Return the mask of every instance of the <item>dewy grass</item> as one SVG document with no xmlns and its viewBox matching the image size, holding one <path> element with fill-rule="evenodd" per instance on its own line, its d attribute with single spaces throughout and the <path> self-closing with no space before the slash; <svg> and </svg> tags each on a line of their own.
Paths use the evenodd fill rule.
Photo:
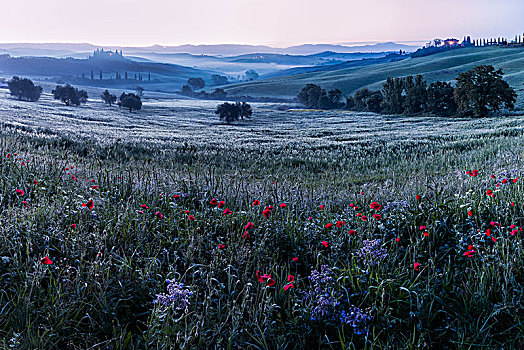
<svg viewBox="0 0 524 350">
<path fill-rule="evenodd" d="M 160 115 L 148 131 L 119 112 L 93 107 L 92 111 L 76 110 L 66 118 L 81 119 L 75 128 L 53 123 L 59 110 L 51 104 L 39 112 L 21 104 L 20 121 L 6 115 L 0 135 L 0 348 L 157 348 L 349 348 L 523 348 L 523 238 L 522 140 L 521 117 L 480 120 L 400 118 L 364 114 L 260 111 L 251 122 L 231 126 L 219 125 L 204 107 L 180 116 L 164 107 L 143 110 L 144 115 Z M 88 114 L 113 121 L 95 131 L 96 137 L 91 140 Z"/>
</svg>

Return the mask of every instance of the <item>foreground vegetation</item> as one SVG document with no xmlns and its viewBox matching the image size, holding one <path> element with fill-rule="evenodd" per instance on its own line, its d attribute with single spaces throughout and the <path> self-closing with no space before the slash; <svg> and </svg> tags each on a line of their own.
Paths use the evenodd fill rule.
<svg viewBox="0 0 524 350">
<path fill-rule="evenodd" d="M 433 118 L 392 118 L 374 115 L 338 113 L 329 117 L 309 112 L 259 112 L 249 127 L 217 125 L 212 108 L 174 116 L 173 108 L 144 109 L 140 116 L 108 114 L 101 129 L 90 126 L 94 117 L 102 118 L 104 109 L 83 109 L 66 118 L 76 127 L 65 129 L 55 109 L 43 98 L 43 109 L 24 120 L 34 104 L 17 102 L 18 124 L 7 120 L 0 132 L 0 197 L 0 348 L 268 348 L 521 348 L 524 344 L 522 209 L 524 205 L 522 182 L 523 117 L 477 120 Z M 141 122 L 155 115 L 158 130 Z M 187 121 L 201 126 L 183 135 Z M 52 130 L 43 127 L 55 122 Z"/>
</svg>

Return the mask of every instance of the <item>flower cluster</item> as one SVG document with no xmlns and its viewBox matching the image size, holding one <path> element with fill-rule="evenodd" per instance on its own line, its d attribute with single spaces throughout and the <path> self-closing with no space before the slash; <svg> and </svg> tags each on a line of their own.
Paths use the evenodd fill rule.
<svg viewBox="0 0 524 350">
<path fill-rule="evenodd" d="M 188 289 L 184 288 L 183 284 L 171 280 L 167 280 L 168 285 L 167 288 L 167 293 L 157 294 L 157 298 L 153 301 L 160 307 L 167 308 L 172 307 L 176 310 L 185 310 L 190 304 L 189 300 L 193 292 Z"/>
<path fill-rule="evenodd" d="M 356 255 L 363 259 L 363 263 L 368 266 L 373 266 L 377 264 L 380 260 L 384 259 L 387 255 L 386 249 L 382 248 L 380 244 L 380 240 L 363 240 L 363 247 L 361 247 L 359 251 L 356 252 Z"/>
<path fill-rule="evenodd" d="M 340 317 L 341 322 L 352 327 L 355 334 L 359 335 L 367 332 L 368 323 L 371 321 L 372 317 L 361 309 L 357 307 L 353 306 L 349 308 L 348 313 L 344 310 L 341 312 Z"/>
</svg>

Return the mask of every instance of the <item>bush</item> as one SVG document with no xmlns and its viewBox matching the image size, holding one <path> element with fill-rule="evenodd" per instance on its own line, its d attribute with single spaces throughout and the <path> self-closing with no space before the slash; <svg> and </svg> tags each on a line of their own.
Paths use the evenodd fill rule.
<svg viewBox="0 0 524 350">
<path fill-rule="evenodd" d="M 114 103 L 116 102 L 117 98 L 114 94 L 109 93 L 109 91 L 107 90 L 105 90 L 101 97 L 104 102 L 110 106 Z"/>
<path fill-rule="evenodd" d="M 127 108 L 131 112 L 134 110 L 140 110 L 142 106 L 141 98 L 139 96 L 132 93 L 123 93 L 120 97 L 119 107 Z"/>
<path fill-rule="evenodd" d="M 26 78 L 21 79 L 15 75 L 8 83 L 8 87 L 12 96 L 16 97 L 20 100 L 24 100 L 34 102 L 38 101 L 40 97 L 43 90 L 41 86 L 35 86 L 33 82 Z"/>
</svg>

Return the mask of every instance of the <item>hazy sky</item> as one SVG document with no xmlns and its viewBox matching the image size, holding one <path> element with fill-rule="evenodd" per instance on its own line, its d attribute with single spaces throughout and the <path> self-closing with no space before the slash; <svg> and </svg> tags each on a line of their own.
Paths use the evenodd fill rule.
<svg viewBox="0 0 524 350">
<path fill-rule="evenodd" d="M 236 43 L 271 44 L 278 46 L 307 43 L 333 43 L 383 41 L 421 41 L 439 37 L 462 37 L 469 34 L 473 37 L 506 36 L 513 38 L 515 34 L 524 32 L 524 0 L 86 0 L 1 0 L 0 13 L 0 42 L 87 42 L 103 45 L 160 45 Z"/>
</svg>

